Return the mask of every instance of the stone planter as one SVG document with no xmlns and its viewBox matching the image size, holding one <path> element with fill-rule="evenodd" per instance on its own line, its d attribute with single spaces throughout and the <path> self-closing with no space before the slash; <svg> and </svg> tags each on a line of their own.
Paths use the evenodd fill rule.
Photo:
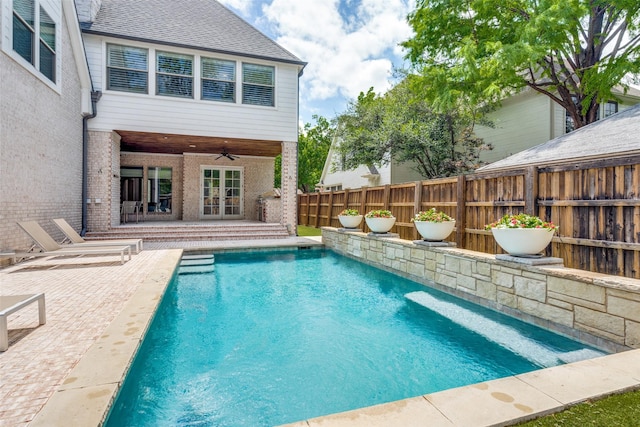
<svg viewBox="0 0 640 427">
<path fill-rule="evenodd" d="M 362 220 L 363 216 L 363 215 L 352 216 L 346 215 L 338 215 L 338 217 L 339 221 L 344 228 L 353 229 L 357 228 L 360 224 Z"/>
<path fill-rule="evenodd" d="M 551 241 L 555 231 L 542 228 L 492 228 L 491 231 L 496 241 L 501 248 L 511 255 L 518 256 L 530 256 L 540 254 L 548 245 Z"/>
<path fill-rule="evenodd" d="M 366 224 L 370 228 L 373 233 L 387 233 L 392 228 L 395 223 L 396 219 L 395 217 L 387 218 L 373 218 L 365 217 Z"/>
<path fill-rule="evenodd" d="M 454 229 L 455 225 L 455 220 L 453 221 L 434 222 L 432 221 L 414 221 L 415 226 L 417 230 L 425 241 L 441 241 L 448 237 Z"/>
</svg>

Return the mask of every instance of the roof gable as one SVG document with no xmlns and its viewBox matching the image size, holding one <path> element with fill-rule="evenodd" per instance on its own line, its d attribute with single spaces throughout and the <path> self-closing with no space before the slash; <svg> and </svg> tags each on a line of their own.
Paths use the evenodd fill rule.
<svg viewBox="0 0 640 427">
<path fill-rule="evenodd" d="M 83 32 L 140 41 L 250 57 L 294 64 L 304 67 L 305 63 L 256 29 L 230 10 L 214 0 L 146 0 L 142 1 L 122 0 L 103 0 L 94 22 L 82 24 Z"/>
<path fill-rule="evenodd" d="M 477 172 L 483 172 L 519 168 L 532 165 L 548 165 L 588 159 L 603 158 L 640 153 L 640 104 L 625 110 L 564 135 L 485 166 L 477 169 Z"/>
</svg>

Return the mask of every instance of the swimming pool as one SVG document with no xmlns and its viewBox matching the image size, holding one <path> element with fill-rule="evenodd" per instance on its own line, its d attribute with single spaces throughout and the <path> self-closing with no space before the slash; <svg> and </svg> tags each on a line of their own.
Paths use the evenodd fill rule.
<svg viewBox="0 0 640 427">
<path fill-rule="evenodd" d="M 106 426 L 243 426 L 276 425 L 502 377 L 602 354 L 581 344 L 433 290 L 416 283 L 323 250 L 216 255 L 215 269 L 211 274 L 181 275 L 170 285 L 108 419 Z"/>
</svg>

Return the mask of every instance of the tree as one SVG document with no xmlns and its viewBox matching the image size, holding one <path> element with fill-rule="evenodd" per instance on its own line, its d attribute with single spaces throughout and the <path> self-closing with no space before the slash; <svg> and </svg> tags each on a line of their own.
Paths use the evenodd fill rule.
<svg viewBox="0 0 640 427">
<path fill-rule="evenodd" d="M 315 186 L 320 180 L 325 161 L 332 141 L 334 130 L 330 123 L 326 118 L 316 115 L 312 115 L 315 125 L 307 122 L 300 131 L 298 139 L 298 187 L 301 191 L 306 192 L 313 190 Z M 275 187 L 280 187 L 281 179 L 281 156 L 277 156 L 275 163 Z"/>
<path fill-rule="evenodd" d="M 366 93 L 361 93 L 356 101 L 350 103 L 347 112 L 338 117 L 338 126 L 339 150 L 343 159 L 343 166 L 347 169 L 353 169 L 361 165 L 380 165 L 389 163 L 392 159 L 401 162 L 411 162 L 416 170 L 425 178 L 430 178 L 455 175 L 473 170 L 479 165 L 479 150 L 488 148 L 483 145 L 482 140 L 473 134 L 473 125 L 480 115 L 475 111 L 461 107 L 441 113 L 435 111 L 412 90 L 412 76 L 407 76 L 404 80 L 384 95 L 379 96 L 374 93 L 372 88 Z"/>
<path fill-rule="evenodd" d="M 402 45 L 408 49 L 408 58 L 424 78 L 422 88 L 439 107 L 450 105 L 463 93 L 477 102 L 494 102 L 514 92 L 527 87 L 547 96 L 567 110 L 577 128 L 597 120 L 599 103 L 615 98 L 610 90 L 619 83 L 626 89 L 625 77 L 631 76 L 637 83 L 640 70 L 640 2 L 632 0 L 418 0 L 417 7 L 407 18 L 416 35 Z"/>
</svg>

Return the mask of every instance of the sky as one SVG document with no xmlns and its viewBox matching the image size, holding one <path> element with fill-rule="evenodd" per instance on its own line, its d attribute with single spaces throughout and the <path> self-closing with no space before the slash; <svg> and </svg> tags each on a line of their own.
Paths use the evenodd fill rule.
<svg viewBox="0 0 640 427">
<path fill-rule="evenodd" d="M 300 123 L 313 123 L 312 115 L 316 114 L 331 119 L 346 111 L 349 101 L 356 99 L 360 92 L 365 92 L 372 86 L 376 93 L 383 93 L 390 88 L 394 69 L 405 66 L 404 53 L 399 43 L 412 37 L 412 32 L 405 19 L 415 4 L 415 0 L 218 0 L 259 30 L 302 60 L 308 63 L 300 80 Z"/>
</svg>

